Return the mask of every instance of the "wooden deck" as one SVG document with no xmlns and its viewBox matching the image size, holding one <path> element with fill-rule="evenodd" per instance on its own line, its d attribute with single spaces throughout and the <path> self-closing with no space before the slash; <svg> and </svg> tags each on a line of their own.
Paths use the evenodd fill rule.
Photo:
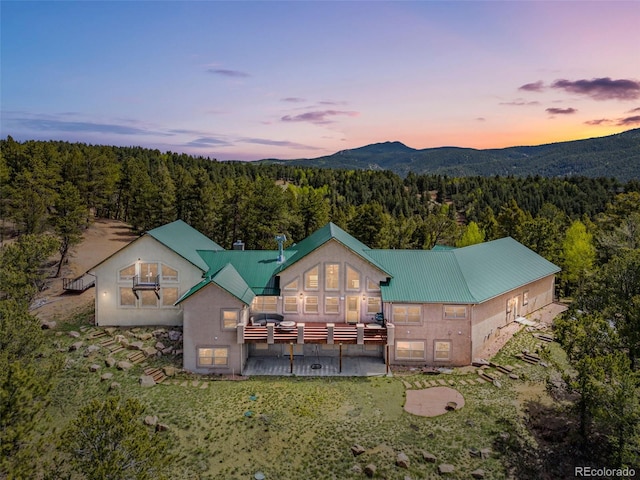
<svg viewBox="0 0 640 480">
<path fill-rule="evenodd" d="M 273 328 L 273 343 L 298 343 L 299 334 L 299 329 L 303 329 L 302 338 L 304 344 L 358 344 L 358 326 L 350 324 L 335 324 L 333 328 L 333 341 L 330 341 L 330 333 L 327 324 L 311 324 L 307 323 L 290 329 L 284 329 L 277 327 Z M 269 335 L 267 326 L 245 326 L 243 338 L 245 343 L 269 343 Z M 385 345 L 387 341 L 387 328 L 371 329 L 364 327 L 363 331 L 362 344 L 372 344 Z"/>
</svg>

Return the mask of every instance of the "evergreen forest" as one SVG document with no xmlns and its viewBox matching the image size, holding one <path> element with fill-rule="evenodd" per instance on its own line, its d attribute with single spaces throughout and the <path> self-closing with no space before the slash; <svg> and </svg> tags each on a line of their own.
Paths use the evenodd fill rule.
<svg viewBox="0 0 640 480">
<path fill-rule="evenodd" d="M 640 237 L 640 181 L 610 178 L 525 176 L 453 176 L 409 172 L 404 178 L 388 170 L 327 169 L 282 163 L 221 162 L 212 159 L 143 148 L 92 145 L 54 141 L 16 141 L 9 137 L 0 141 L 0 419 L 0 479 L 8 471 L 19 472 L 20 461 L 31 454 L 29 438 L 46 403 L 55 375 L 41 375 L 60 367 L 37 355 L 44 341 L 28 310 L 43 282 L 41 265 L 56 252 L 59 256 L 58 275 L 65 258 L 94 218 L 118 219 L 127 223 L 140 233 L 180 218 L 227 249 L 238 239 L 249 249 L 276 249 L 275 234 L 286 234 L 288 245 L 297 242 L 331 220 L 372 248 L 429 249 L 437 245 L 460 247 L 509 235 L 562 268 L 557 280 L 557 295 L 571 305 L 566 315 L 557 322 L 557 335 L 572 367 L 564 379 L 567 389 L 578 396 L 574 404 L 579 450 L 605 456 L 611 466 L 640 465 Z"/>
</svg>

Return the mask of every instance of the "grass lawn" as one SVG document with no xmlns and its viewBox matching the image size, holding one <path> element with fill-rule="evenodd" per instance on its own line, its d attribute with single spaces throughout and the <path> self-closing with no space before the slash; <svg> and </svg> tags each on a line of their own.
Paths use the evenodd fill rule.
<svg viewBox="0 0 640 480">
<path fill-rule="evenodd" d="M 349 378 L 257 377 L 239 381 L 180 373 L 151 388 L 142 388 L 138 382 L 142 366 L 123 371 L 105 366 L 106 350 L 83 356 L 87 345 L 99 342 L 86 338 L 92 312 L 87 312 L 65 323 L 56 331 L 49 331 L 52 347 L 62 351 L 81 339 L 86 344 L 77 351 L 63 353 L 66 361 L 53 395 L 48 422 L 40 427 L 43 432 L 57 434 L 89 399 L 107 397 L 111 381 L 120 383 L 119 393 L 126 397 L 136 397 L 148 406 L 148 414 L 158 416 L 160 422 L 168 425 L 173 457 L 168 477 L 186 479 L 251 479 L 259 470 L 269 479 L 366 479 L 361 470 L 370 462 L 378 467 L 374 478 L 403 479 L 407 476 L 415 479 L 438 478 L 437 465 L 451 463 L 456 467 L 454 478 L 469 478 L 472 471 L 482 467 L 486 478 L 499 479 L 508 477 L 505 465 L 512 463 L 501 446 L 507 442 L 531 445 L 535 443 L 523 426 L 519 397 L 523 385 L 537 385 L 543 393 L 546 379 L 552 369 L 517 361 L 512 354 L 525 348 L 534 349 L 537 342 L 528 332 L 520 332 L 495 359 L 502 363 L 513 365 L 522 380 L 503 379 L 501 389 L 487 383 L 478 383 L 475 369 L 455 369 L 453 373 L 430 377 L 412 371 L 398 372 L 392 377 Z M 465 398 L 465 408 L 434 418 L 416 417 L 403 410 L 406 385 L 436 379 L 452 381 Z M 150 366 L 159 366 L 173 361 L 180 367 L 181 358 L 153 357 L 145 362 Z M 408 471 L 395 465 L 396 455 L 402 451 L 411 459 Z M 469 450 L 490 448 L 492 453 L 487 459 L 472 455 Z M 355 458 L 350 449 L 355 443 L 364 446 L 367 452 Z M 423 458 L 423 451 L 437 456 L 437 463 L 427 463 Z M 72 338 L 66 333 L 72 330 L 83 332 L 80 339 Z M 107 372 L 114 374 L 111 380 L 101 382 L 100 375 Z M 117 359 L 124 359 L 129 350 L 112 355 Z M 551 355 L 560 355 L 556 344 L 550 346 Z M 102 366 L 98 372 L 88 370 L 93 363 Z"/>
</svg>

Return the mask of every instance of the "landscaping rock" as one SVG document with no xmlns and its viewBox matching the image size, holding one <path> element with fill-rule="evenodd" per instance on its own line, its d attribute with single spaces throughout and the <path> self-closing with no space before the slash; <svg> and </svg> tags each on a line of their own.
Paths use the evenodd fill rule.
<svg viewBox="0 0 640 480">
<path fill-rule="evenodd" d="M 377 467 L 373 464 L 369 463 L 371 464 L 367 464 L 364 468 L 364 473 L 370 478 L 374 476 L 377 469 Z"/>
<path fill-rule="evenodd" d="M 84 357 L 88 357 L 93 354 L 101 350 L 99 345 L 89 345 L 86 349 L 83 354 Z"/>
<path fill-rule="evenodd" d="M 68 349 L 71 353 L 71 351 L 75 351 L 81 348 L 84 344 L 84 342 L 83 341 L 79 341 L 70 345 Z"/>
<path fill-rule="evenodd" d="M 151 333 L 145 332 L 146 333 L 142 333 L 137 336 L 140 340 L 145 341 L 149 340 L 154 337 L 153 336 Z"/>
<path fill-rule="evenodd" d="M 91 366 L 90 364 L 89 370 L 92 372 L 98 372 L 96 371 L 100 370 L 101 366 L 97 364 L 92 364 Z"/>
<path fill-rule="evenodd" d="M 352 472 L 356 474 L 362 474 L 363 472 L 362 467 L 358 464 L 356 464 L 352 466 L 351 471 Z"/>
<path fill-rule="evenodd" d="M 164 350 L 166 347 L 163 343 L 158 341 L 155 345 L 155 348 L 160 351 Z"/>
<path fill-rule="evenodd" d="M 175 341 L 173 342 L 180 340 L 182 336 L 182 333 L 178 331 L 174 330 L 172 330 L 168 332 L 168 337 L 171 341 Z"/>
<path fill-rule="evenodd" d="M 75 338 L 79 338 L 81 334 L 79 332 L 75 331 L 69 331 L 68 334 L 70 337 Z"/>
<path fill-rule="evenodd" d="M 435 463 L 436 461 L 436 456 L 429 452 L 423 451 L 422 454 L 424 460 L 428 463 Z"/>
<path fill-rule="evenodd" d="M 158 432 L 167 431 L 169 428 L 169 426 L 165 424 L 161 423 L 158 423 L 156 426 L 156 432 Z"/>
<path fill-rule="evenodd" d="M 121 386 L 120 383 L 116 382 L 113 382 L 110 384 L 109 391 L 111 391 L 115 390 L 120 389 Z"/>
<path fill-rule="evenodd" d="M 157 350 L 153 347 L 149 346 L 142 349 L 143 353 L 147 356 L 154 356 L 157 354 Z"/>
<path fill-rule="evenodd" d="M 150 426 L 154 426 L 156 425 L 158 421 L 158 417 L 154 415 L 153 416 L 149 415 L 150 416 L 146 416 L 144 420 L 144 424 Z"/>
<path fill-rule="evenodd" d="M 137 341 L 130 343 L 127 348 L 130 350 L 142 350 L 144 347 L 144 343 L 141 341 Z"/>
<path fill-rule="evenodd" d="M 156 385 L 156 383 L 153 377 L 149 375 L 144 375 L 140 376 L 139 381 L 141 387 L 151 387 Z"/>
<path fill-rule="evenodd" d="M 183 353 L 183 349 L 177 349 L 173 351 L 174 355 L 182 355 Z"/>
<path fill-rule="evenodd" d="M 470 448 L 469 451 L 470 455 L 474 457 L 480 457 L 481 455 L 480 450 L 479 450 L 476 448 Z"/>
<path fill-rule="evenodd" d="M 50 329 L 55 329 L 57 325 L 57 322 L 55 321 L 43 321 L 45 320 L 41 321 L 41 327 L 43 330 Z"/>
<path fill-rule="evenodd" d="M 491 449 L 489 448 L 484 448 L 480 449 L 480 455 L 482 459 L 488 459 L 491 455 Z"/>
<path fill-rule="evenodd" d="M 441 464 L 438 466 L 438 470 L 439 474 L 450 474 L 454 472 L 455 471 L 455 467 L 453 465 L 449 464 Z"/>
<path fill-rule="evenodd" d="M 476 479 L 481 479 L 485 478 L 485 473 L 483 469 L 479 468 L 471 472 L 471 476 Z"/>
<path fill-rule="evenodd" d="M 151 333 L 155 337 L 160 337 L 165 335 L 166 333 L 166 329 L 162 328 L 155 330 Z"/>
<path fill-rule="evenodd" d="M 351 447 L 351 451 L 354 456 L 358 456 L 364 453 L 366 450 L 363 446 L 359 445 L 356 444 Z"/>
<path fill-rule="evenodd" d="M 107 327 L 103 329 L 107 334 L 112 335 L 117 331 L 117 327 Z"/>
<path fill-rule="evenodd" d="M 401 452 L 397 454 L 396 463 L 397 467 L 408 469 L 409 467 L 410 462 L 408 457 L 405 453 Z"/>
<path fill-rule="evenodd" d="M 100 378 L 101 378 L 101 381 L 105 381 L 109 380 L 113 378 L 113 373 L 109 372 L 105 372 L 107 373 L 103 373 Z"/>
<path fill-rule="evenodd" d="M 177 370 L 175 367 L 171 366 L 164 366 L 162 369 L 164 374 L 169 377 L 173 376 L 176 374 Z"/>
<path fill-rule="evenodd" d="M 161 350 L 163 355 L 168 355 L 172 353 L 173 352 L 173 348 L 171 347 L 167 347 Z"/>
<path fill-rule="evenodd" d="M 105 364 L 108 368 L 112 368 L 116 363 L 116 360 L 112 357 L 107 357 L 105 360 Z"/>
<path fill-rule="evenodd" d="M 117 362 L 116 367 L 120 370 L 128 370 L 132 368 L 133 366 L 133 364 L 127 361 L 122 360 L 122 361 Z"/>
</svg>

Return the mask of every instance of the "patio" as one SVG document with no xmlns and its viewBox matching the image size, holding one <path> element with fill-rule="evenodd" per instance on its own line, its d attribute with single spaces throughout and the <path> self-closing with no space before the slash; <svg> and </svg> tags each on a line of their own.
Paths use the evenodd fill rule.
<svg viewBox="0 0 640 480">
<path fill-rule="evenodd" d="M 382 358 L 364 357 L 342 357 L 342 369 L 340 373 L 340 361 L 339 357 L 294 356 L 293 373 L 291 373 L 290 357 L 254 356 L 249 358 L 242 374 L 248 376 L 320 376 L 328 377 L 333 376 L 349 377 L 356 376 L 382 376 L 387 375 L 387 368 Z"/>
</svg>

